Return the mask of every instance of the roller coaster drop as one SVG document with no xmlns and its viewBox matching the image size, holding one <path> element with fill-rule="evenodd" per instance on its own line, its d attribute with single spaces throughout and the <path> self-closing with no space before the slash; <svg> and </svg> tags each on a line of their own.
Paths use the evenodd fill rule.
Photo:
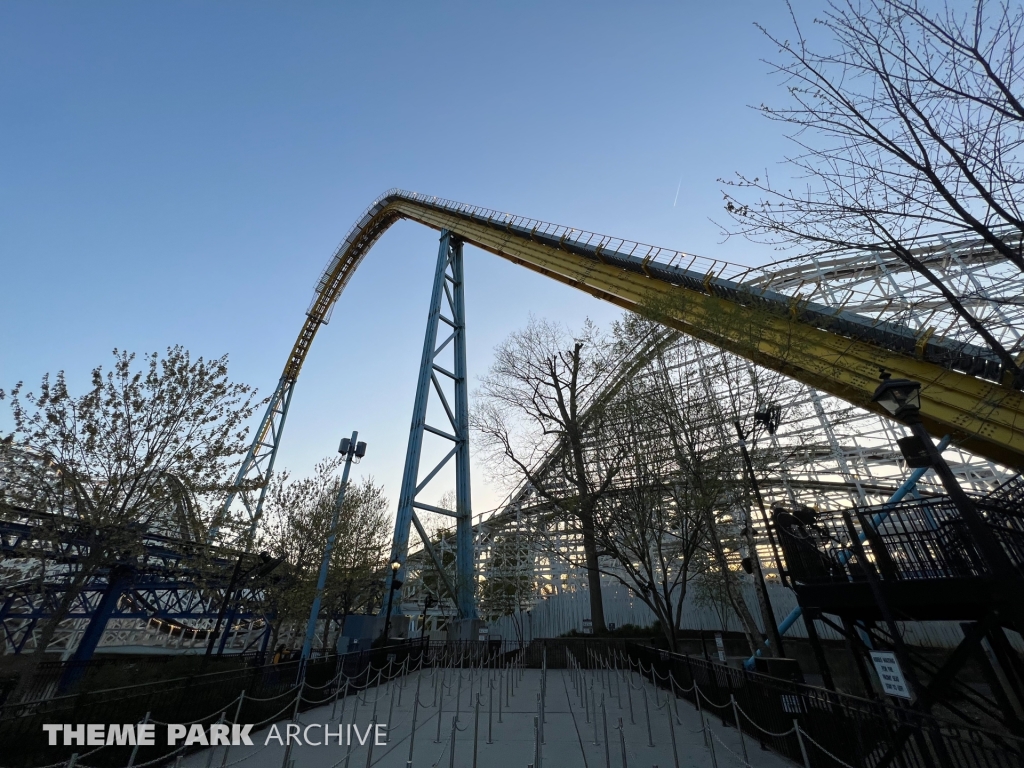
<svg viewBox="0 0 1024 768">
<path fill-rule="evenodd" d="M 936 334 L 934 327 L 914 328 L 892 319 L 891 300 L 868 315 L 843 309 L 847 302 L 817 301 L 830 295 L 829 281 L 890 281 L 899 290 L 880 253 L 833 258 L 826 269 L 817 264 L 809 281 L 806 266 L 782 262 L 761 271 L 401 190 L 389 190 L 366 210 L 336 251 L 316 286 L 316 293 L 255 438 L 210 536 L 241 518 L 243 542 L 254 536 L 299 372 L 319 327 L 328 322 L 335 302 L 372 245 L 396 221 L 407 218 L 442 232 L 391 557 L 404 567 L 394 578 L 403 579 L 411 524 L 416 527 L 431 558 L 440 566 L 414 510 L 427 509 L 456 517 L 458 532 L 456 585 L 449 585 L 462 619 L 474 619 L 472 536 L 469 486 L 464 295 L 462 276 L 462 243 L 468 243 L 629 310 L 655 312 L 663 324 L 867 410 L 887 416 L 872 400 L 880 369 L 921 382 L 921 417 L 932 434 L 949 435 L 961 448 L 1015 469 L 1024 466 L 1024 395 L 1012 386 L 999 359 L 967 333 Z M 452 457 L 456 462 L 456 510 L 442 510 L 417 501 L 416 495 Z M 424 431 L 449 439 L 454 446 L 441 463 L 420 479 L 420 456 Z M 450 422 L 451 431 L 426 424 L 427 400 L 433 387 Z M 921 249 L 924 257 L 940 258 L 944 267 L 963 256 L 950 255 L 950 244 L 941 240 Z M 1014 332 L 1013 321 L 997 305 L 986 319 Z M 451 342 L 454 347 L 454 371 L 440 367 L 435 358 Z M 437 374 L 454 382 L 454 410 L 443 392 Z M 993 263 L 991 254 L 973 254 L 974 261 Z M 983 289 L 975 291 L 978 306 L 987 306 Z M 439 322 L 452 332 L 439 343 Z"/>
</svg>

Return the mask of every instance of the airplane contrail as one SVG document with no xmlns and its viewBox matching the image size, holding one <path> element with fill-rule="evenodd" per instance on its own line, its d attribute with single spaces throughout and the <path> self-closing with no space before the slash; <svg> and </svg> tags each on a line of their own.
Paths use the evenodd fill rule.
<svg viewBox="0 0 1024 768">
<path fill-rule="evenodd" d="M 678 197 L 681 186 L 681 177 L 678 186 L 677 184 L 677 189 L 675 197 L 673 204 L 673 207 L 676 207 L 676 204 L 678 200 Z"/>
</svg>

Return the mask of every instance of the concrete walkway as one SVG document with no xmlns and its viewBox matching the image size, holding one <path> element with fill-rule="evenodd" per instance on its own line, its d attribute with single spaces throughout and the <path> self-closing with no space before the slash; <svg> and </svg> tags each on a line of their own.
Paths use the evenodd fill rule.
<svg viewBox="0 0 1024 768">
<path fill-rule="evenodd" d="M 541 670 L 512 671 L 460 669 L 436 670 L 426 669 L 364 692 L 339 700 L 333 718 L 331 705 L 300 713 L 298 725 L 330 724 L 333 734 L 341 723 L 357 725 L 362 733 L 370 723 L 389 723 L 384 746 L 360 745 L 352 735 L 353 746 L 338 746 L 335 736 L 330 746 L 293 745 L 288 756 L 296 768 L 448 768 L 522 768 L 535 763 L 535 728 L 542 677 Z M 708 715 L 706 733 L 702 733 L 700 716 L 686 699 L 675 700 L 634 674 L 623 679 L 588 671 L 548 670 L 541 768 L 675 768 L 671 716 L 679 768 L 741 768 L 743 751 L 737 731 Z M 284 768 L 285 748 L 275 738 L 265 745 L 270 726 L 252 734 L 253 746 L 230 747 L 225 763 L 255 768 Z M 751 768 L 792 768 L 793 763 L 761 748 L 747 736 L 746 747 Z M 224 764 L 224 747 L 188 755 L 180 764 L 189 768 L 212 768 Z M 410 763 L 410 736 L 417 685 L 419 690 L 414 748 Z M 323 727 L 312 727 L 307 732 L 309 740 L 323 741 Z M 452 756 L 452 722 L 458 708 L 458 720 Z M 289 721 L 276 723 L 282 737 Z M 715 754 L 705 745 L 705 736 L 714 744 Z M 586 703 L 577 688 L 587 688 Z"/>
</svg>

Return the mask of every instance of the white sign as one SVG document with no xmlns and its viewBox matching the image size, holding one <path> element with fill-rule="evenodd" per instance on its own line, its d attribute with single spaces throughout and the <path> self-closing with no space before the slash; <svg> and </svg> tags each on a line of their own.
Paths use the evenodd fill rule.
<svg viewBox="0 0 1024 768">
<path fill-rule="evenodd" d="M 912 695 L 906 683 L 901 669 L 895 655 L 891 652 L 885 652 L 871 651 L 870 655 L 883 687 L 884 692 L 888 695 L 911 699 Z"/>
<path fill-rule="evenodd" d="M 717 649 L 718 655 L 721 662 L 726 662 L 726 656 L 724 644 L 722 636 L 720 633 L 715 633 L 715 638 Z"/>
</svg>

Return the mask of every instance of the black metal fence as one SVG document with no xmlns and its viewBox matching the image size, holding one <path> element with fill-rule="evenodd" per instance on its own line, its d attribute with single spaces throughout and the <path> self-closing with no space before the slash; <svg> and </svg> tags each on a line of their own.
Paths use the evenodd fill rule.
<svg viewBox="0 0 1024 768">
<path fill-rule="evenodd" d="M 342 655 L 331 655 L 310 659 L 304 666 L 298 661 L 205 673 L 144 684 L 101 690 L 85 690 L 72 695 L 0 705 L 0 764 L 5 768 L 33 768 L 65 764 L 73 752 L 78 754 L 79 765 L 102 767 L 127 765 L 131 759 L 135 766 L 173 756 L 159 727 L 168 723 L 216 723 L 222 716 L 232 722 L 261 724 L 289 718 L 293 712 L 323 705 L 345 691 L 371 686 L 400 674 L 406 660 L 415 665 L 427 651 L 427 645 L 413 642 Z M 129 746 L 82 747 L 49 746 L 42 726 L 46 723 L 84 724 L 89 723 L 124 724 L 147 722 L 158 724 L 156 746 L 135 749 Z"/>
<path fill-rule="evenodd" d="M 44 661 L 36 667 L 28 684 L 19 691 L 19 699 L 26 701 L 42 700 L 75 693 L 80 690 L 121 687 L 166 679 L 249 668 L 263 665 L 264 655 L 260 651 L 207 657 L 198 655 L 156 654 L 142 656 L 112 655 L 95 657 L 86 661 Z M 7 699 L 16 688 L 13 683 L 0 692 L 0 706 L 9 703 Z M 314 652 L 314 659 L 329 654 Z"/>
<path fill-rule="evenodd" d="M 853 510 L 860 528 L 851 532 L 841 515 L 819 515 L 812 521 L 787 512 L 776 516 L 775 523 L 785 554 L 789 572 L 795 580 L 806 584 L 866 581 L 865 566 L 852 556 L 851 534 L 865 537 L 864 546 L 882 579 L 906 580 L 969 578 L 990 575 L 990 569 L 960 513 L 948 496 L 932 499 L 910 500 L 887 506 Z M 978 510 L 1014 566 L 1024 570 L 1024 511 L 1000 499 L 981 498 L 974 500 Z"/>
<path fill-rule="evenodd" d="M 119 768 L 128 764 L 168 764 L 180 753 L 165 745 L 160 725 L 170 723 L 251 722 L 256 730 L 268 723 L 291 719 L 295 713 L 330 703 L 342 695 L 387 681 L 422 662 L 446 666 L 503 666 L 511 661 L 526 667 L 566 668 L 572 658 L 584 667 L 632 668 L 657 686 L 719 718 L 725 726 L 740 727 L 746 738 L 810 768 L 833 768 L 844 765 L 860 768 L 1019 768 L 1024 765 L 1024 741 L 1008 735 L 957 726 L 912 710 L 782 680 L 701 659 L 662 651 L 631 640 L 561 638 L 535 641 L 528 647 L 482 643 L 429 645 L 416 642 L 309 660 L 303 669 L 298 661 L 228 670 L 115 689 L 85 691 L 69 696 L 0 706 L 0 764 L 5 768 L 36 768 L 61 765 L 76 751 L 80 767 Z M 47 746 L 43 723 L 135 723 L 145 720 L 157 724 L 158 746 L 139 748 L 133 759 L 131 746 L 87 747 Z"/>
<path fill-rule="evenodd" d="M 631 666 L 657 685 L 697 705 L 732 728 L 739 725 L 746 736 L 798 763 L 813 768 L 832 768 L 844 764 L 861 768 L 932 768 L 1019 768 L 1024 765 L 1024 740 L 1004 734 L 956 726 L 920 712 L 787 681 L 709 661 L 662 651 L 631 641 L 618 642 L 557 640 L 550 645 L 547 656 L 550 667 L 554 657 L 571 652 L 581 665 Z"/>
</svg>

